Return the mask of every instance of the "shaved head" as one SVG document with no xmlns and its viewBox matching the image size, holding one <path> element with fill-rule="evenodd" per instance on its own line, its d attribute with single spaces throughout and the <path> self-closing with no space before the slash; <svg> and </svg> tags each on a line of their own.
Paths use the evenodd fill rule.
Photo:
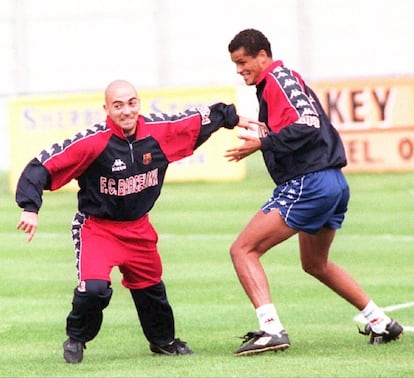
<svg viewBox="0 0 414 378">
<path fill-rule="evenodd" d="M 136 89 L 130 82 L 123 80 L 115 80 L 109 84 L 105 90 L 105 101 L 104 108 L 107 114 L 117 125 L 121 127 L 125 135 L 128 136 L 133 135 L 135 132 L 140 109 L 140 101 Z"/>
<path fill-rule="evenodd" d="M 135 96 L 133 97 L 138 97 L 137 92 L 134 86 L 129 82 L 125 80 L 114 80 L 106 87 L 105 92 L 105 104 L 107 105 L 111 103 L 114 97 L 118 93 L 124 93 L 129 92 Z"/>
</svg>

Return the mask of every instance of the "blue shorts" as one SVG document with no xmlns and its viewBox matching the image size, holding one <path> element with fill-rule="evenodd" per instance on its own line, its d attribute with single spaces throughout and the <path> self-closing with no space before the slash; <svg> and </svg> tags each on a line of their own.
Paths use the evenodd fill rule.
<svg viewBox="0 0 414 378">
<path fill-rule="evenodd" d="M 288 226 L 296 230 L 314 234 L 323 227 L 334 229 L 340 228 L 346 213 L 350 195 L 349 187 L 341 170 L 337 169 L 330 169 L 312 173 L 297 177 L 277 186 L 268 202 L 262 206 L 262 210 L 266 213 L 273 210 L 278 210 Z"/>
</svg>

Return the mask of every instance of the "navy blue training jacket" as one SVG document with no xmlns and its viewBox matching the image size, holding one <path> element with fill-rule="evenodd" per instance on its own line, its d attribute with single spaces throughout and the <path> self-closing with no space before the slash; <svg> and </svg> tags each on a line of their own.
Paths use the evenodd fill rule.
<svg viewBox="0 0 414 378">
<path fill-rule="evenodd" d="M 267 169 L 275 183 L 279 184 L 301 175 L 329 168 L 343 168 L 346 164 L 345 151 L 339 134 L 330 122 L 316 95 L 304 82 L 299 74 L 284 67 L 282 61 L 274 61 L 259 78 L 256 87 L 256 91 L 259 104 L 259 120 L 267 125 L 267 129 L 261 131 L 262 153 Z"/>
</svg>

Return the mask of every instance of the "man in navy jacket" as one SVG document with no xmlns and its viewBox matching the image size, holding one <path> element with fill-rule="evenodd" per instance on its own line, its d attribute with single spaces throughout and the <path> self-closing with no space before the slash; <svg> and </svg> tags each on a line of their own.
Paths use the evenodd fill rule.
<svg viewBox="0 0 414 378">
<path fill-rule="evenodd" d="M 247 355 L 273 350 L 284 350 L 290 346 L 290 339 L 279 318 L 271 297 L 267 277 L 259 260 L 268 250 L 298 233 L 301 263 L 304 270 L 319 280 L 361 311 L 367 322 L 365 329 L 362 333 L 370 335 L 370 344 L 384 343 L 397 339 L 403 331 L 403 327 L 387 316 L 368 296 L 349 274 L 329 259 L 329 252 L 336 230 L 340 228 L 346 213 L 350 194 L 348 185 L 341 170 L 346 164 L 345 153 L 339 134 L 331 124 L 316 96 L 298 73 L 289 69 L 279 60 L 273 61 L 270 42 L 259 30 L 247 29 L 237 34 L 228 46 L 232 61 L 247 85 L 255 85 L 259 107 L 258 136 L 245 135 L 243 145 L 226 151 L 229 161 L 238 161 L 261 149 L 266 167 L 276 186 L 271 197 L 255 215 L 233 244 L 230 251 L 235 270 L 244 289 L 256 311 L 260 330 L 246 333 L 242 346 L 236 351 L 235 355 Z"/>
</svg>

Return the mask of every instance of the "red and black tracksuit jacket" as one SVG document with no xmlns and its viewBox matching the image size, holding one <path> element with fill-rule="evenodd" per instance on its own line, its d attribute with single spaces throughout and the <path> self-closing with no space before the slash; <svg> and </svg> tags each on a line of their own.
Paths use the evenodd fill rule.
<svg viewBox="0 0 414 378">
<path fill-rule="evenodd" d="M 159 196 L 169 163 L 179 160 L 192 154 L 196 148 L 206 141 L 210 135 L 221 127 L 232 128 L 238 123 L 239 119 L 234 106 L 218 103 L 211 106 L 188 110 L 178 115 L 152 114 L 146 117 L 139 115 L 136 134 L 133 138 L 126 138 L 123 134 L 122 129 L 108 117 L 105 122 L 94 126 L 44 150 L 25 167 L 18 181 L 16 193 L 16 203 L 26 211 L 38 212 L 41 206 L 43 190 L 57 190 L 73 179 L 77 180 L 79 185 L 78 200 L 78 210 L 86 215 L 90 215 L 100 218 L 119 221 L 126 221 L 138 219 L 150 211 Z"/>
</svg>

